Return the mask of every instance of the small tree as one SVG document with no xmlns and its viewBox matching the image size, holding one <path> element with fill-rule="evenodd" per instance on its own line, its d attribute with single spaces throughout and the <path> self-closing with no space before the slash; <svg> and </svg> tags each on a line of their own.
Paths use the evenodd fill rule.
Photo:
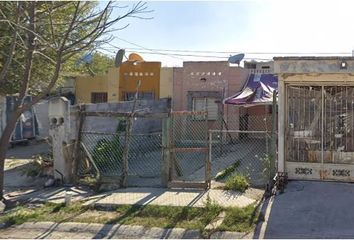
<svg viewBox="0 0 354 240">
<path fill-rule="evenodd" d="M 29 1 L 27 2 L 6 2 L 0 3 L 0 30 L 4 33 L 0 39 L 0 47 L 8 49 L 6 53 L 1 51 L 0 62 L 0 94 L 16 93 L 19 99 L 15 104 L 14 110 L 10 115 L 0 139 L 0 199 L 3 199 L 4 175 L 4 163 L 10 138 L 18 119 L 24 111 L 29 109 L 47 95 L 56 84 L 66 63 L 82 52 L 96 48 L 110 41 L 109 32 L 124 29 L 128 24 L 118 29 L 113 29 L 113 25 L 122 20 L 131 17 L 143 18 L 141 14 L 149 12 L 145 3 L 139 2 L 129 7 L 119 7 L 126 10 L 122 15 L 112 17 L 111 13 L 117 5 L 109 1 L 103 9 L 99 9 L 96 2 L 36 2 Z M 24 98 L 29 94 L 33 95 L 31 103 L 24 102 Z"/>
</svg>

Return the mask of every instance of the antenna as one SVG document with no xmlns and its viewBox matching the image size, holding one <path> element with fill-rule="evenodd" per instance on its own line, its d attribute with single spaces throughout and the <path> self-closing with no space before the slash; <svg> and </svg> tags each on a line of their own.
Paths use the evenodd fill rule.
<svg viewBox="0 0 354 240">
<path fill-rule="evenodd" d="M 241 53 L 241 54 L 234 55 L 229 57 L 228 62 L 231 64 L 236 64 L 240 65 L 241 60 L 244 58 L 245 54 Z"/>
<path fill-rule="evenodd" d="M 116 55 L 115 60 L 115 67 L 118 67 L 122 64 L 123 58 L 125 54 L 125 50 L 123 49 L 119 49 Z"/>
</svg>

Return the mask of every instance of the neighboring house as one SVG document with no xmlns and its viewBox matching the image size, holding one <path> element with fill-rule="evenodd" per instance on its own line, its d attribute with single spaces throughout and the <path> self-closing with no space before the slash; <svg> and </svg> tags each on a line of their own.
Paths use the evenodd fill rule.
<svg viewBox="0 0 354 240">
<path fill-rule="evenodd" d="M 333 56 L 329 57 L 278 57 L 274 58 L 275 63 L 274 68 L 279 80 L 279 98 L 278 111 L 279 115 L 278 142 L 278 172 L 287 172 L 289 179 L 324 180 L 330 180 L 354 182 L 354 57 L 340 57 Z"/>
<path fill-rule="evenodd" d="M 174 70 L 173 83 L 173 92 L 172 105 L 174 111 L 180 111 L 184 110 L 195 111 L 208 111 L 208 121 L 209 127 L 212 127 L 215 122 L 224 120 L 228 125 L 230 124 L 229 128 L 238 129 L 239 119 L 239 108 L 232 106 L 222 104 L 222 100 L 228 96 L 232 95 L 240 90 L 247 79 L 249 71 L 241 67 L 231 67 L 227 61 L 204 61 L 202 62 L 184 62 L 183 67 L 175 68 Z"/>
<path fill-rule="evenodd" d="M 241 91 L 236 92 L 224 100 L 224 104 L 229 104 L 240 107 L 240 130 L 256 130 L 263 131 L 267 130 L 270 131 L 272 126 L 271 116 L 272 112 L 272 105 L 273 91 L 278 91 L 278 81 L 276 75 L 274 75 L 274 61 L 262 62 L 251 61 L 249 62 L 245 61 L 244 64 L 245 69 L 249 70 L 249 75 L 247 80 L 243 86 Z"/>
<path fill-rule="evenodd" d="M 118 67 L 113 67 L 109 69 L 107 74 L 94 76 L 80 76 L 76 78 L 75 87 L 76 103 L 96 103 L 109 102 L 128 101 L 133 100 L 138 86 L 138 99 L 155 100 L 172 96 L 172 82 L 173 72 L 172 68 L 161 68 L 161 62 L 153 62 L 145 61 L 139 56 L 138 60 L 135 58 L 138 54 L 131 54 L 126 62 L 124 62 Z M 140 80 L 140 86 L 137 85 Z"/>
</svg>

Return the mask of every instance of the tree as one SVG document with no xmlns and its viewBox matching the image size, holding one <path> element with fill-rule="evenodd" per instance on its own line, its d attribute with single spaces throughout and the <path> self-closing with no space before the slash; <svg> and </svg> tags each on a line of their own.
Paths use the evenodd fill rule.
<svg viewBox="0 0 354 240">
<path fill-rule="evenodd" d="M 109 1 L 104 8 L 99 9 L 96 2 L 62 2 L 56 1 L 50 2 L 28 1 L 26 2 L 0 2 L 0 29 L 2 33 L 0 40 L 0 48 L 9 51 L 0 53 L 0 79 L 1 93 L 10 94 L 16 93 L 19 99 L 15 104 L 15 110 L 10 115 L 6 126 L 0 138 L 0 199 L 3 199 L 4 175 L 4 163 L 10 138 L 15 126 L 16 122 L 23 112 L 29 109 L 50 92 L 60 78 L 66 63 L 72 61 L 84 52 L 98 48 L 111 40 L 110 33 L 123 29 L 129 25 L 116 29 L 112 27 L 122 20 L 130 17 L 141 18 L 141 14 L 148 13 L 146 3 L 138 2 L 129 7 L 120 7 Z M 112 12 L 116 7 L 125 12 L 118 16 L 111 17 Z M 32 102 L 28 103 L 23 100 L 28 94 L 32 95 Z"/>
</svg>

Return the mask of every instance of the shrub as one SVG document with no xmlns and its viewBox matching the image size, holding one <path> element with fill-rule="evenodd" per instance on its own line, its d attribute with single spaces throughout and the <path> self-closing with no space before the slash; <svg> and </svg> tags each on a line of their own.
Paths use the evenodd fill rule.
<svg viewBox="0 0 354 240">
<path fill-rule="evenodd" d="M 246 191 L 246 190 L 249 186 L 249 184 L 246 178 L 247 177 L 245 177 L 241 175 L 237 174 L 228 178 L 225 183 L 225 189 L 228 190 L 232 190 L 242 192 L 242 193 Z"/>
<path fill-rule="evenodd" d="M 122 162 L 123 152 L 123 148 L 120 144 L 119 135 L 115 136 L 113 140 L 109 140 L 103 139 L 99 141 L 95 147 L 93 157 L 93 159 L 101 170 L 106 171 L 118 166 L 119 168 L 120 164 L 116 164 Z"/>
</svg>

